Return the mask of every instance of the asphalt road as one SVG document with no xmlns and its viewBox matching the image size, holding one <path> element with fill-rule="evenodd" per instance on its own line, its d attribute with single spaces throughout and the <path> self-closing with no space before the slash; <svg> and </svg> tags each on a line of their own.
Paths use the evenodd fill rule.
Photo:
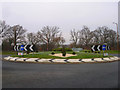
<svg viewBox="0 0 120 90">
<path fill-rule="evenodd" d="M 86 63 L 82 64 L 43 64 L 25 63 L 19 63 L 4 61 L 2 61 L 2 87 L 5 88 L 118 88 L 118 62 L 106 63 L 100 63 L 90 64 Z"/>
</svg>

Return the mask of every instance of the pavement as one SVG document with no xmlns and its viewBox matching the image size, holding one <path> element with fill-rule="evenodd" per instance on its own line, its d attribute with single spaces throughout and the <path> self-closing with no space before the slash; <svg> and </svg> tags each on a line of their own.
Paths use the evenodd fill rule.
<svg viewBox="0 0 120 90">
<path fill-rule="evenodd" d="M 120 70 L 118 70 L 118 61 L 110 63 L 93 63 L 75 64 L 69 64 L 71 63 L 63 64 L 49 64 L 31 63 L 12 62 L 4 61 L 3 59 L 2 64 L 2 80 L 3 78 L 2 87 L 5 88 L 118 88 L 118 86 L 120 86 L 118 82 L 118 74 L 120 71 Z"/>
</svg>

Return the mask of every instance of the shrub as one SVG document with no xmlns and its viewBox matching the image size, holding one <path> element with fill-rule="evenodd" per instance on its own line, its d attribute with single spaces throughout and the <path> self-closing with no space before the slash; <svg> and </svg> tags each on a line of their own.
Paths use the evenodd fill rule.
<svg viewBox="0 0 120 90">
<path fill-rule="evenodd" d="M 75 55 L 77 53 L 73 52 L 72 54 Z"/>
<path fill-rule="evenodd" d="M 100 53 L 100 51 L 97 52 Z"/>
<path fill-rule="evenodd" d="M 90 53 L 90 51 L 87 52 Z"/>
<path fill-rule="evenodd" d="M 27 54 L 31 53 L 29 52 L 31 51 L 26 51 Z"/>
<path fill-rule="evenodd" d="M 52 52 L 51 54 L 54 55 L 56 53 Z"/>
<path fill-rule="evenodd" d="M 52 50 L 54 51 L 62 51 L 62 48 L 56 48 L 54 49 Z M 65 48 L 66 51 L 72 51 L 72 49 L 70 48 Z"/>
<path fill-rule="evenodd" d="M 62 51 L 62 56 L 66 56 L 66 50 L 63 46 Z"/>
<path fill-rule="evenodd" d="M 88 50 L 83 51 L 86 53 L 90 53 L 92 51 Z"/>
<path fill-rule="evenodd" d="M 63 51 L 62 56 L 66 56 L 66 52 L 64 52 Z"/>
<path fill-rule="evenodd" d="M 84 52 L 87 53 L 87 51 Z"/>
</svg>

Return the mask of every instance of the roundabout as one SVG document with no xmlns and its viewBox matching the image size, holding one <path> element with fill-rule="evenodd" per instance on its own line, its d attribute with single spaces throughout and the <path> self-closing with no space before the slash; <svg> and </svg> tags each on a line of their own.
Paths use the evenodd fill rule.
<svg viewBox="0 0 120 90">
<path fill-rule="evenodd" d="M 79 63 L 77 64 L 82 63 L 99 63 L 114 62 L 120 60 L 120 58 L 116 56 L 110 57 L 100 58 L 96 58 L 82 59 L 51 59 L 37 58 L 25 58 L 15 57 L 7 56 L 9 57 L 4 57 L 4 60 L 9 61 L 15 62 L 19 62 L 34 63 Z"/>
</svg>

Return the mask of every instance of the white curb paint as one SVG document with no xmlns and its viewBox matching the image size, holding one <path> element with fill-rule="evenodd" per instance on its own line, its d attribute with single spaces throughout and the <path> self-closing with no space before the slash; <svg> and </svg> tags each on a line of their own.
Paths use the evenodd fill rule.
<svg viewBox="0 0 120 90">
<path fill-rule="evenodd" d="M 114 56 L 115 60 L 116 60 L 120 59 L 119 57 Z"/>
<path fill-rule="evenodd" d="M 107 61 L 111 60 L 109 58 L 104 58 L 103 60 Z"/>
<path fill-rule="evenodd" d="M 71 62 L 82 62 L 78 60 L 80 59 L 69 59 L 66 61 Z"/>
<path fill-rule="evenodd" d="M 82 59 L 82 61 L 87 62 L 96 62 L 90 59 Z"/>
<path fill-rule="evenodd" d="M 50 59 L 39 59 L 38 62 L 51 62 L 48 60 L 52 60 Z"/>
<path fill-rule="evenodd" d="M 72 63 L 86 62 L 107 62 L 120 60 L 120 58 L 115 56 L 114 57 L 106 58 L 101 59 L 103 58 L 94 58 L 94 60 L 90 59 L 80 59 L 82 60 L 78 59 L 46 59 L 32 58 L 25 58 L 13 57 L 7 56 L 9 57 L 4 57 L 5 60 L 13 61 L 17 61 L 30 62 L 47 62 L 52 63 L 56 62 L 60 63 L 58 62 L 63 63 L 67 63 L 72 62 L 70 63 L 74 62 Z"/>
<path fill-rule="evenodd" d="M 100 58 L 94 58 L 95 61 L 99 62 L 103 62 L 105 61 Z"/>
<path fill-rule="evenodd" d="M 110 57 L 109 61 L 115 61 L 115 58 L 114 57 Z"/>
<path fill-rule="evenodd" d="M 57 62 L 64 63 L 66 62 L 64 61 L 65 59 L 54 59 L 53 62 Z"/>
<path fill-rule="evenodd" d="M 12 57 L 9 56 L 7 57 L 3 58 L 7 60 L 8 60 Z"/>
<path fill-rule="evenodd" d="M 28 58 L 19 58 L 15 61 L 23 61 Z"/>
<path fill-rule="evenodd" d="M 14 61 L 19 57 L 12 57 L 14 58 L 10 58 L 10 61 Z"/>
<path fill-rule="evenodd" d="M 34 60 L 38 60 L 40 58 L 30 58 L 26 59 L 26 61 L 31 62 L 37 62 Z"/>
</svg>

